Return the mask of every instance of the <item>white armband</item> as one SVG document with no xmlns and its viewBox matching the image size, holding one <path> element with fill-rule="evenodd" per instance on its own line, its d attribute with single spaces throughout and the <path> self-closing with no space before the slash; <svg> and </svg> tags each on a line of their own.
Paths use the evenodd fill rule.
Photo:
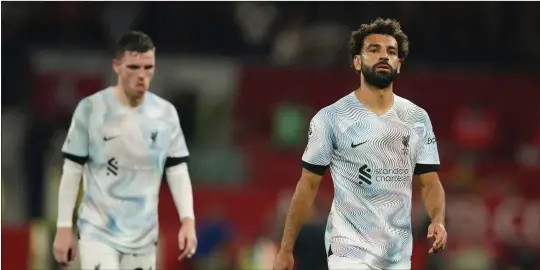
<svg viewBox="0 0 540 270">
<path fill-rule="evenodd" d="M 61 177 L 59 190 L 58 197 L 58 210 L 57 227 L 72 227 L 73 217 L 73 212 L 77 198 L 79 186 L 83 171 L 83 166 L 75 162 L 65 158 L 64 163 L 62 177 Z"/>
<path fill-rule="evenodd" d="M 191 182 L 188 170 L 187 163 L 183 163 L 170 167 L 166 169 L 166 173 L 167 181 L 173 197 L 180 219 L 188 217 L 194 219 L 193 199 L 193 195 Z"/>
</svg>

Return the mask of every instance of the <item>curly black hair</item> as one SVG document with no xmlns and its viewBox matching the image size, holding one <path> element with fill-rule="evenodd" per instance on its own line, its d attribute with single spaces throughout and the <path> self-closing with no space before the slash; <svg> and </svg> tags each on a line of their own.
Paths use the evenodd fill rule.
<svg viewBox="0 0 540 270">
<path fill-rule="evenodd" d="M 402 63 L 404 62 L 409 53 L 409 41 L 407 35 L 402 31 L 400 23 L 394 19 L 388 19 L 378 18 L 368 24 L 362 24 L 359 29 L 352 32 L 349 43 L 349 47 L 351 58 L 353 60 L 355 56 L 360 54 L 363 48 L 364 42 L 364 38 L 372 34 L 380 34 L 392 36 L 394 38 L 395 38 L 398 44 L 398 56 Z"/>
</svg>

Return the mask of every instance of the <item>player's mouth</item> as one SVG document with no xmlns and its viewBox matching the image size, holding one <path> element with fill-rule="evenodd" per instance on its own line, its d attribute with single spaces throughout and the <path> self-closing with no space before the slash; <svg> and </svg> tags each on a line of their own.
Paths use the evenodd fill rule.
<svg viewBox="0 0 540 270">
<path fill-rule="evenodd" d="M 390 66 L 385 64 L 380 64 L 382 65 L 377 65 L 375 68 L 375 70 L 387 71 L 391 71 L 392 70 Z"/>
<path fill-rule="evenodd" d="M 146 89 L 146 84 L 143 82 L 139 82 L 141 83 L 137 83 L 136 86 L 137 89 Z"/>
</svg>

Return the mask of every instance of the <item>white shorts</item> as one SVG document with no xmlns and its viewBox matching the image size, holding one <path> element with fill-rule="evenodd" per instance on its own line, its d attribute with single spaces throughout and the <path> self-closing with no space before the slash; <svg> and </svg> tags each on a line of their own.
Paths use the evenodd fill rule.
<svg viewBox="0 0 540 270">
<path fill-rule="evenodd" d="M 81 265 L 81 269 L 86 270 L 134 270 L 156 270 L 156 253 L 139 255 L 127 254 L 120 253 L 120 252 L 101 242 L 88 240 L 79 240 L 79 253 Z"/>
<path fill-rule="evenodd" d="M 339 257 L 335 255 L 331 255 L 328 259 L 328 266 L 329 270 L 377 270 L 377 268 L 371 267 L 363 262 L 343 257 Z"/>
<path fill-rule="evenodd" d="M 330 255 L 328 259 L 328 266 L 329 270 L 381 270 L 383 269 L 373 266 L 361 261 L 343 257 L 339 257 L 334 255 Z M 404 270 L 411 269 L 410 261 L 403 263 L 392 265 L 384 268 L 384 270 Z"/>
</svg>

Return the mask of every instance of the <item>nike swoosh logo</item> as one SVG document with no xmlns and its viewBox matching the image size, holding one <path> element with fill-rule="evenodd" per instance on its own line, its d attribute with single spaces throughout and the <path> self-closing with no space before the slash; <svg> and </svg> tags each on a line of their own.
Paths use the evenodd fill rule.
<svg viewBox="0 0 540 270">
<path fill-rule="evenodd" d="M 105 141 L 108 141 L 117 137 L 119 136 L 112 136 L 110 137 L 103 137 L 104 142 Z"/>
<path fill-rule="evenodd" d="M 356 144 L 353 143 L 355 142 L 351 143 L 351 147 L 354 148 L 363 144 L 367 143 L 369 141 L 366 141 Z"/>
</svg>

